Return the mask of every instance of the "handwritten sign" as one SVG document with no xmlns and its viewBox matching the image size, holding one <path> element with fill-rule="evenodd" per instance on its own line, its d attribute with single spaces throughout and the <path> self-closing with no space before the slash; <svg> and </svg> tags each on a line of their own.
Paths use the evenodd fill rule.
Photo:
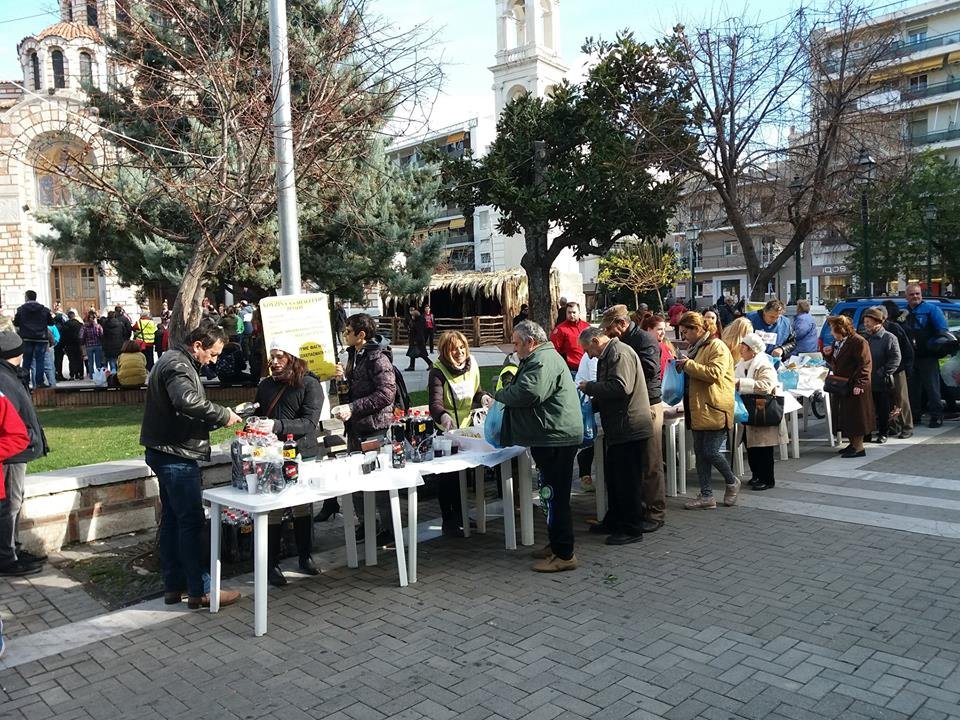
<svg viewBox="0 0 960 720">
<path fill-rule="evenodd" d="M 337 358 L 334 349 L 328 301 L 328 296 L 322 293 L 266 297 L 259 304 L 263 326 L 265 345 L 268 351 L 274 339 L 282 338 L 299 348 L 297 356 L 306 361 L 310 370 L 322 380 L 332 379 Z"/>
</svg>

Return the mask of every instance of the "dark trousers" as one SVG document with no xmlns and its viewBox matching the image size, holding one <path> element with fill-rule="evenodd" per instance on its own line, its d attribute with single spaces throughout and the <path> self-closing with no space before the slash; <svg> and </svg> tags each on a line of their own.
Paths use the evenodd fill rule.
<svg viewBox="0 0 960 720">
<path fill-rule="evenodd" d="M 54 349 L 54 365 L 56 376 L 56 380 L 61 381 L 65 379 L 63 375 L 63 363 L 65 356 L 65 350 L 62 342 L 56 345 Z"/>
<path fill-rule="evenodd" d="M 595 454 L 594 449 L 594 445 L 589 445 L 589 446 L 582 448 L 577 455 L 578 473 L 580 477 L 589 476 L 592 474 L 592 466 Z"/>
<path fill-rule="evenodd" d="M 918 421 L 925 410 L 933 418 L 943 418 L 943 409 L 941 401 L 939 363 L 937 358 L 925 357 L 916 357 L 913 370 L 908 379 L 910 402 L 914 419 Z M 926 402 L 926 409 L 922 403 L 924 398 Z"/>
<path fill-rule="evenodd" d="M 644 510 L 642 480 L 647 439 L 612 445 L 605 447 L 605 476 L 607 487 L 609 506 L 609 512 L 605 522 L 611 534 L 641 535 Z"/>
<path fill-rule="evenodd" d="M 422 345 L 411 345 L 410 349 L 408 349 L 409 365 L 407 369 L 412 370 L 415 368 L 415 363 L 416 359 L 423 358 L 429 370 L 433 364 L 424 346 Z"/>
<path fill-rule="evenodd" d="M 752 476 L 766 484 L 771 485 L 775 483 L 774 472 L 774 446 L 764 446 L 762 447 L 747 447 L 747 457 Z"/>
<path fill-rule="evenodd" d="M 570 559 L 574 553 L 574 539 L 570 499 L 574 458 L 577 450 L 577 446 L 563 446 L 559 447 L 531 447 L 530 451 L 539 473 L 541 507 L 545 512 L 551 549 L 554 554 L 562 559 Z"/>
<path fill-rule="evenodd" d="M 459 482 L 459 473 L 454 472 L 436 475 L 438 504 L 441 512 L 443 530 L 451 530 L 462 527 L 464 522 L 461 516 L 461 500 Z"/>
<path fill-rule="evenodd" d="M 203 549 L 202 537 L 205 521 L 201 495 L 202 491 L 201 474 L 198 462 L 147 448 L 145 459 L 147 464 L 156 475 L 159 483 L 161 507 L 161 519 L 159 543 L 160 561 L 165 591 L 174 592 L 186 590 L 191 597 L 201 597 L 204 592 L 202 559 Z"/>
<path fill-rule="evenodd" d="M 23 340 L 23 353 L 22 366 L 29 374 L 33 388 L 45 384 L 44 375 L 46 357 L 46 353 L 49 346 L 47 340 L 37 341 Z"/>
<path fill-rule="evenodd" d="M 82 379 L 84 376 L 84 365 L 82 348 L 79 343 L 74 343 L 66 346 L 65 350 L 68 360 L 70 379 Z"/>
<path fill-rule="evenodd" d="M 3 463 L 3 481 L 5 482 L 6 498 L 0 501 L 0 565 L 9 565 L 17 560 L 16 548 L 18 544 L 19 518 L 24 496 L 26 469 L 26 463 Z"/>
<path fill-rule="evenodd" d="M 876 391 L 872 393 L 876 416 L 876 420 L 877 432 L 882 436 L 888 436 L 889 421 L 892 405 L 890 392 L 885 389 L 878 392 Z"/>
<path fill-rule="evenodd" d="M 145 356 L 146 360 L 146 367 L 148 371 L 151 370 L 155 362 L 154 357 L 154 344 L 147 344 L 145 348 L 140 352 Z"/>
<path fill-rule="evenodd" d="M 426 340 L 425 345 L 429 348 L 429 352 L 431 355 L 434 351 L 434 331 L 432 328 L 428 328 L 426 332 Z"/>
</svg>

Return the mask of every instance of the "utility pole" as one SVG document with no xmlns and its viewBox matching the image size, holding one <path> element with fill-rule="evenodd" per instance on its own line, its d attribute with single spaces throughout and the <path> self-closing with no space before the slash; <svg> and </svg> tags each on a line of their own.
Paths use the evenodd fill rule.
<svg viewBox="0 0 960 720">
<path fill-rule="evenodd" d="M 298 222 L 290 90 L 286 5 L 286 0 L 270 0 L 269 12 L 272 86 L 274 99 L 273 116 L 274 144 L 275 148 L 281 281 L 281 293 L 285 295 L 298 294 L 302 289 L 300 263 Z"/>
</svg>

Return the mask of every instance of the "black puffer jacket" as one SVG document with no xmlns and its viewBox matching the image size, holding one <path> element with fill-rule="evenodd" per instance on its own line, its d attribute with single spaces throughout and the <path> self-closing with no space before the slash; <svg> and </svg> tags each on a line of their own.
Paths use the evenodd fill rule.
<svg viewBox="0 0 960 720">
<path fill-rule="evenodd" d="M 150 372 L 140 439 L 140 444 L 158 451 L 194 460 L 209 460 L 211 454 L 209 440 L 210 430 L 227 425 L 230 415 L 229 409 L 207 401 L 199 375 L 200 366 L 184 348 L 178 347 L 165 352 Z"/>
<path fill-rule="evenodd" d="M 347 433 L 360 437 L 387 430 L 392 420 L 396 387 L 392 354 L 389 346 L 381 344 L 379 335 L 366 342 L 358 353 L 354 348 L 348 348 L 348 359 L 345 371 L 350 384 L 349 403 L 351 410 L 351 419 L 346 423 Z"/>
<path fill-rule="evenodd" d="M 130 337 L 129 332 L 125 333 L 124 323 L 116 317 L 112 318 L 108 317 L 101 322 L 103 329 L 102 348 L 106 357 L 114 358 L 119 356 L 123 345 Z"/>
<path fill-rule="evenodd" d="M 634 322 L 630 322 L 628 329 L 619 339 L 634 350 L 639 359 L 647 389 L 648 401 L 651 406 L 661 402 L 660 351 L 659 344 L 653 335 L 640 329 Z"/>
<path fill-rule="evenodd" d="M 53 317 L 51 312 L 47 307 L 36 301 L 27 301 L 17 309 L 14 319 L 14 323 L 22 339 L 28 341 L 48 341 L 47 327 L 53 323 Z"/>
<path fill-rule="evenodd" d="M 44 432 L 38 418 L 29 393 L 23 383 L 18 367 L 13 365 L 6 360 L 0 358 L 0 390 L 12 403 L 27 429 L 29 437 L 29 444 L 27 448 L 4 462 L 11 464 L 26 463 L 46 455 L 49 450 Z"/>
<path fill-rule="evenodd" d="M 318 378 L 311 373 L 306 373 L 303 385 L 298 387 L 282 383 L 271 377 L 264 378 L 258 386 L 255 399 L 265 416 L 274 420 L 273 432 L 283 441 L 289 433 L 296 440 L 298 452 L 305 459 L 317 457 L 318 451 L 318 428 L 324 397 L 322 385 Z"/>
</svg>

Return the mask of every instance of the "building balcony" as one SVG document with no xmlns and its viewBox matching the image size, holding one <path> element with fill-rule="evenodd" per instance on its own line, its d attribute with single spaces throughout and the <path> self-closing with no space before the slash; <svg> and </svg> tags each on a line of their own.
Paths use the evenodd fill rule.
<svg viewBox="0 0 960 720">
<path fill-rule="evenodd" d="M 907 101 L 920 100 L 934 96 L 953 92 L 960 91 L 960 78 L 947 80 L 943 82 L 932 83 L 925 86 L 907 90 L 901 91 L 901 99 Z"/>
<path fill-rule="evenodd" d="M 915 147 L 925 145 L 952 141 L 960 139 L 960 128 L 952 128 L 910 136 L 909 141 L 910 145 Z"/>
<path fill-rule="evenodd" d="M 931 50 L 936 50 L 960 43 L 960 31 L 953 31 L 944 34 L 930 37 L 920 41 L 910 42 L 902 40 L 893 42 L 877 59 L 881 60 L 890 60 L 909 56 Z M 833 74 L 839 71 L 839 61 L 829 61 L 823 64 L 823 70 L 828 74 Z M 863 51 L 851 53 L 850 58 L 855 59 L 863 55 Z M 888 69 L 884 68 L 881 72 L 895 70 L 895 66 Z"/>
</svg>

